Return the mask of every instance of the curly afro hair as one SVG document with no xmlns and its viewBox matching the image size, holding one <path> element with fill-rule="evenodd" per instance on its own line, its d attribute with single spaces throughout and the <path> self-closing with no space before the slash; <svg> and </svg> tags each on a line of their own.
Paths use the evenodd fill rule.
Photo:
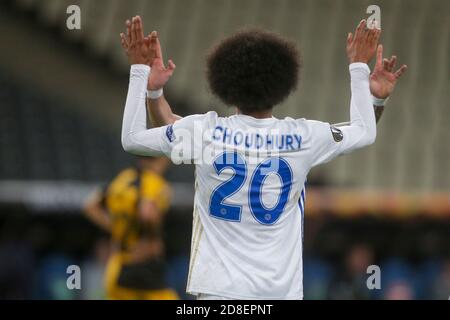
<svg viewBox="0 0 450 320">
<path fill-rule="evenodd" d="M 277 34 L 257 29 L 250 29 L 241 31 L 223 40 L 211 50 L 207 57 L 207 78 L 213 94 L 217 96 L 228 106 L 235 106 L 245 113 L 267 110 L 272 108 L 283 101 L 297 87 L 301 63 L 299 54 L 294 43 L 283 38 Z"/>
</svg>

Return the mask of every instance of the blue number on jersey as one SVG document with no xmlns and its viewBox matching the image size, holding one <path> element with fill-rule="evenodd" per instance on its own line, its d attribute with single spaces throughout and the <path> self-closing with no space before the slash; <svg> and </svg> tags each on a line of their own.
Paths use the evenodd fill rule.
<svg viewBox="0 0 450 320">
<path fill-rule="evenodd" d="M 292 171 L 287 161 L 281 158 L 269 158 L 258 165 L 250 181 L 249 196 L 249 206 L 253 216 L 259 222 L 263 224 L 272 224 L 276 222 L 282 213 L 287 202 L 292 183 Z M 242 205 L 237 205 L 225 204 L 225 199 L 233 195 L 241 189 L 245 181 L 247 174 L 247 169 L 245 161 L 242 156 L 235 152 L 225 152 L 215 159 L 214 167 L 219 176 L 223 170 L 229 168 L 234 171 L 233 177 L 218 186 L 212 193 L 210 201 L 210 215 L 217 218 L 230 221 L 241 221 Z M 266 208 L 261 200 L 263 183 L 270 173 L 277 174 L 281 181 L 281 191 L 277 203 L 271 208 Z"/>
<path fill-rule="evenodd" d="M 247 172 L 245 160 L 238 153 L 232 152 L 225 152 L 217 158 L 214 163 L 214 167 L 218 176 L 225 168 L 230 168 L 234 171 L 234 175 L 228 180 L 217 187 L 213 192 L 210 201 L 210 214 L 217 218 L 232 221 L 241 221 L 241 216 L 242 206 L 226 204 L 223 201 L 237 192 L 241 188 L 245 181 Z"/>
<path fill-rule="evenodd" d="M 281 158 L 269 158 L 258 165 L 254 172 L 249 190 L 250 210 L 257 221 L 263 224 L 272 224 L 276 222 L 282 213 L 287 202 L 292 183 L 292 171 L 287 161 Z M 277 203 L 271 208 L 266 208 L 262 201 L 262 189 L 265 179 L 272 173 L 277 174 L 281 181 L 281 191 Z"/>
</svg>

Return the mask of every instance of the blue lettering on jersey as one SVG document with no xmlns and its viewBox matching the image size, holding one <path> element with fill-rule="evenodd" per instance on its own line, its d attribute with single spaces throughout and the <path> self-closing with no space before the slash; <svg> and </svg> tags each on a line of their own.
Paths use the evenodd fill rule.
<svg viewBox="0 0 450 320">
<path fill-rule="evenodd" d="M 214 130 L 213 132 L 212 139 L 215 140 L 220 140 L 220 134 L 223 133 L 223 128 L 221 126 L 217 126 Z"/>
<path fill-rule="evenodd" d="M 262 135 L 258 133 L 247 133 L 241 130 L 234 130 L 220 126 L 216 126 L 212 134 L 212 140 L 236 146 L 236 147 L 243 146 L 248 149 L 258 149 L 288 151 L 300 150 L 302 143 L 302 136 L 297 134 L 272 134 Z"/>
</svg>

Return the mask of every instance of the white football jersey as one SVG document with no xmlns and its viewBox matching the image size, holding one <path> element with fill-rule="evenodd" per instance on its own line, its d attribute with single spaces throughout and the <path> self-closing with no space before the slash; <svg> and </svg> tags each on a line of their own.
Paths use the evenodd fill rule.
<svg viewBox="0 0 450 320">
<path fill-rule="evenodd" d="M 369 70 L 366 64 L 352 64 L 350 68 L 352 81 L 351 124 L 343 127 L 337 128 L 323 122 L 289 118 L 281 119 L 272 118 L 258 119 L 240 114 L 228 117 L 220 117 L 214 112 L 186 117 L 168 126 L 146 130 L 145 125 L 145 97 L 146 75 L 144 67 L 132 67 L 129 93 L 125 110 L 122 140 L 125 149 L 135 154 L 148 155 L 167 154 L 175 163 L 194 162 L 196 175 L 191 256 L 187 288 L 188 293 L 218 296 L 237 299 L 303 299 L 302 279 L 303 221 L 305 202 L 305 183 L 308 172 L 314 166 L 328 161 L 339 155 L 372 143 L 375 138 L 375 119 L 372 107 L 368 80 Z"/>
</svg>

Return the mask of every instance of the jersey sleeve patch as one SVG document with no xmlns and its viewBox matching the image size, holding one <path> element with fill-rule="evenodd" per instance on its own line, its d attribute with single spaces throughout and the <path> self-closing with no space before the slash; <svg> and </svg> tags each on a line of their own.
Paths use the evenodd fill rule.
<svg viewBox="0 0 450 320">
<path fill-rule="evenodd" d="M 169 141 L 170 142 L 176 141 L 174 140 L 176 139 L 173 129 L 173 125 L 169 125 L 166 130 L 166 135 Z"/>
<path fill-rule="evenodd" d="M 341 142 L 343 139 L 343 131 L 338 128 L 334 126 L 330 126 L 330 128 L 333 138 L 335 142 Z"/>
</svg>

